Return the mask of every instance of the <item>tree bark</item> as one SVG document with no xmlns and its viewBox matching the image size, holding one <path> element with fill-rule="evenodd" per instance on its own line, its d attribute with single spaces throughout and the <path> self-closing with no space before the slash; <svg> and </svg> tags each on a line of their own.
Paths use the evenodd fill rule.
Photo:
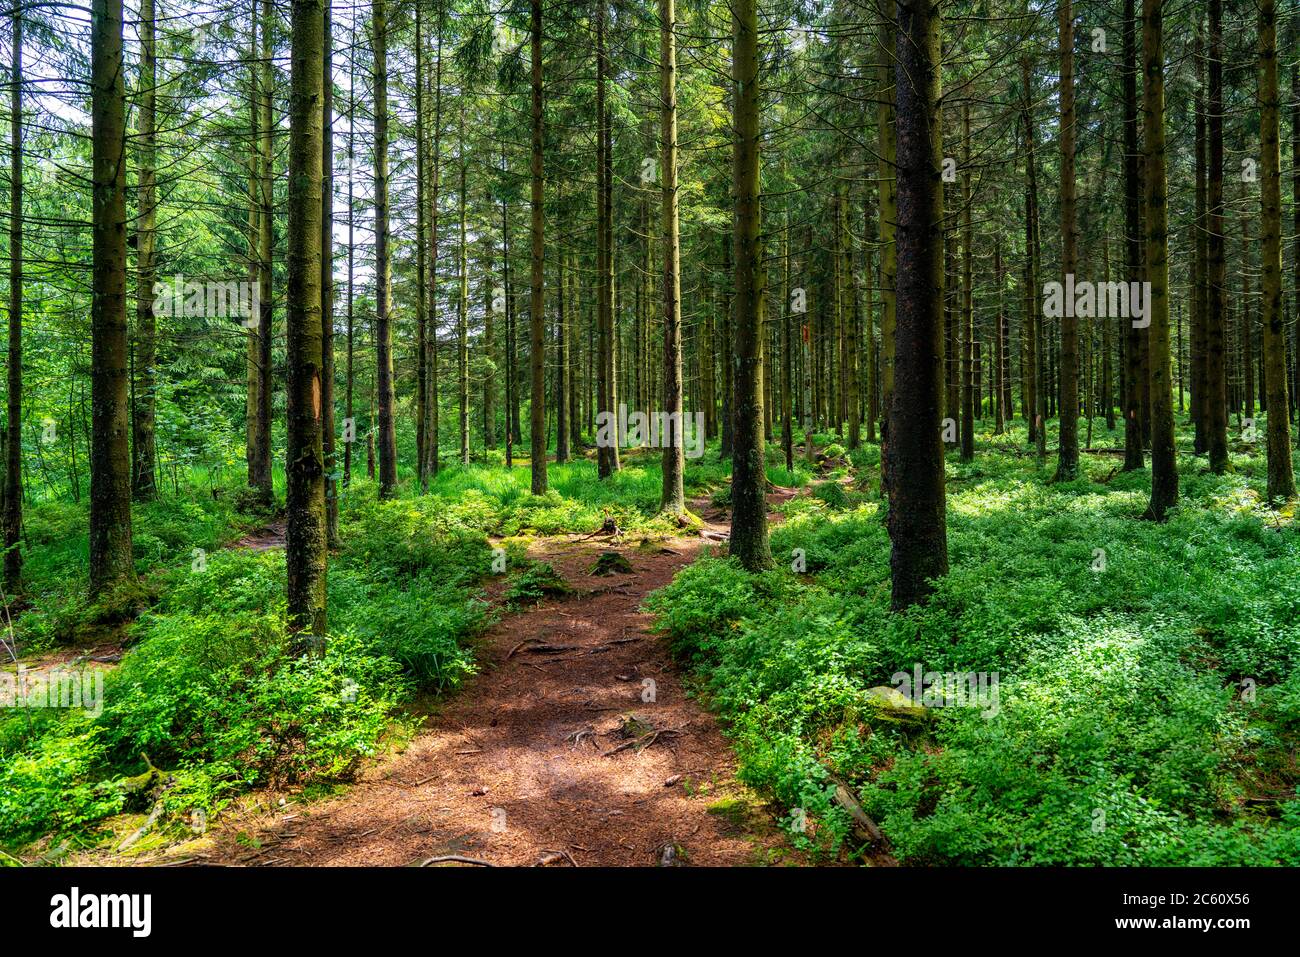
<svg viewBox="0 0 1300 957">
<path fill-rule="evenodd" d="M 1209 303 L 1206 312 L 1205 338 L 1206 360 L 1206 442 L 1210 470 L 1217 474 L 1225 473 L 1229 464 L 1227 442 L 1227 399 L 1225 311 L 1227 290 L 1225 281 L 1223 176 L 1224 158 L 1223 122 L 1224 114 L 1222 64 L 1222 0 L 1209 0 L 1209 111 L 1208 120 L 1209 158 L 1207 194 L 1208 224 L 1207 246 Z"/>
<path fill-rule="evenodd" d="M 323 345 L 321 295 L 321 241 L 325 19 L 322 0 L 293 0 L 292 20 L 286 313 L 287 363 L 286 530 L 287 610 L 290 630 L 311 636 L 297 643 L 297 651 L 322 652 L 326 625 L 326 579 L 327 551 L 323 435 Z M 381 14 L 376 25 L 377 44 L 383 35 Z"/>
<path fill-rule="evenodd" d="M 18 590 L 21 582 L 23 559 L 21 548 L 23 509 L 21 416 L 23 381 L 23 248 L 22 83 L 23 29 L 21 8 L 16 4 L 11 14 L 12 33 L 11 54 L 11 125 L 9 245 L 10 253 L 8 317 L 7 392 L 7 420 L 5 433 L 4 530 L 4 583 L 10 596 Z"/>
<path fill-rule="evenodd" d="M 320 251 L 320 265 L 322 413 L 321 418 L 322 447 L 325 475 L 326 531 L 327 546 L 337 546 L 339 542 L 338 526 L 339 514 L 335 426 L 334 287 L 333 195 L 334 187 L 333 146 L 332 0 L 322 0 L 323 11 L 322 68 L 322 160 Z"/>
<path fill-rule="evenodd" d="M 1064 282 L 1076 273 L 1078 232 L 1076 217 L 1075 151 L 1076 145 L 1073 41 L 1074 37 L 1072 2 L 1061 0 L 1058 6 L 1060 72 L 1060 203 L 1062 246 L 1061 268 Z M 1077 477 L 1079 466 L 1078 425 L 1079 411 L 1078 354 L 1078 324 L 1073 309 L 1065 309 L 1060 324 L 1059 408 L 1057 481 L 1070 481 Z"/>
<path fill-rule="evenodd" d="M 1143 280 L 1141 228 L 1141 189 L 1139 173 L 1136 42 L 1134 0 L 1124 0 L 1123 51 L 1124 176 L 1126 256 L 1127 280 L 1135 283 Z M 1126 319 L 1124 327 L 1125 362 L 1124 369 L 1125 471 L 1142 469 L 1144 465 L 1143 394 L 1142 384 L 1143 375 L 1141 331 Z"/>
<path fill-rule="evenodd" d="M 674 0 L 659 0 L 660 38 L 660 151 L 662 205 L 663 281 L 664 324 L 663 329 L 663 419 L 670 424 L 663 449 L 661 510 L 679 515 L 685 512 L 683 437 L 684 422 L 682 364 L 680 245 L 678 205 L 677 139 L 676 49 L 674 32 L 676 19 Z"/>
<path fill-rule="evenodd" d="M 1290 443 L 1289 412 L 1282 296 L 1280 104 L 1276 40 L 1276 0 L 1259 0 L 1259 93 L 1261 116 L 1261 196 L 1263 296 L 1261 317 L 1265 366 L 1268 464 L 1267 495 L 1272 503 L 1295 498 L 1296 490 Z"/>
<path fill-rule="evenodd" d="M 735 134 L 733 158 L 735 253 L 734 373 L 732 471 L 732 523 L 729 553 L 751 572 L 773 565 L 768 538 L 765 495 L 766 487 L 761 379 L 763 320 L 766 292 L 761 233 L 759 65 L 757 0 L 735 0 L 732 6 L 733 45 L 732 50 L 734 130 Z"/>
<path fill-rule="evenodd" d="M 470 461 L 470 442 L 468 312 L 468 265 L 466 207 L 466 167 L 464 127 L 465 109 L 463 99 L 459 115 L 459 217 L 460 237 L 458 253 L 459 292 L 457 302 L 457 343 L 459 460 L 462 465 L 468 465 Z"/>
<path fill-rule="evenodd" d="M 397 480 L 397 460 L 394 409 L 394 369 L 392 348 L 391 303 L 391 265 L 389 191 L 387 64 L 388 21 L 385 0 L 372 0 L 374 127 L 374 196 L 376 299 L 375 310 L 377 414 L 378 420 L 379 497 L 388 498 L 395 496 Z"/>
<path fill-rule="evenodd" d="M 1145 151 L 1146 273 L 1152 289 L 1147 303 L 1150 323 L 1148 328 L 1151 402 L 1152 490 L 1147 512 L 1149 518 L 1160 521 L 1179 500 L 1171 374 L 1168 242 L 1168 214 L 1163 47 L 1163 0 L 1143 0 Z"/>
<path fill-rule="evenodd" d="M 121 0 L 94 0 L 92 8 L 92 114 L 93 238 L 91 482 L 89 520 L 89 577 L 92 596 L 100 596 L 118 584 L 134 580 L 131 523 L 131 468 L 129 440 L 126 297 L 125 103 L 123 71 L 123 21 Z"/>
<path fill-rule="evenodd" d="M 544 283 L 543 134 L 542 9 L 541 0 L 530 0 L 531 100 L 530 202 L 531 214 L 530 237 L 530 344 L 531 406 L 530 426 L 531 490 L 534 495 L 544 494 L 547 489 L 544 365 L 545 361 Z"/>
<path fill-rule="evenodd" d="M 962 115 L 963 155 L 961 182 L 961 242 L 962 246 L 961 307 L 962 338 L 961 351 L 961 380 L 962 386 L 960 460 L 970 462 L 974 456 L 974 412 L 977 396 L 973 376 L 975 359 L 973 293 L 973 236 L 971 216 L 971 188 L 970 111 L 968 102 L 963 104 Z"/>
<path fill-rule="evenodd" d="M 261 20 L 259 78 L 257 87 L 259 116 L 257 133 L 259 153 L 258 168 L 258 252 L 259 312 L 253 373 L 257 380 L 255 446 L 249 450 L 249 485 L 255 489 L 264 508 L 270 508 L 274 500 L 272 464 L 272 401 L 273 275 L 272 271 L 274 210 L 273 185 L 274 176 L 273 127 L 273 89 L 274 85 L 272 28 L 273 16 L 270 0 L 261 0 Z"/>
<path fill-rule="evenodd" d="M 891 464 L 890 505 L 887 523 L 891 544 L 892 609 L 899 611 L 928 600 L 935 580 L 948 572 L 943 449 L 940 430 L 942 391 L 942 310 L 944 275 L 942 254 L 943 200 L 941 173 L 943 158 L 940 122 L 940 11 L 934 0 L 899 0 L 896 83 L 897 131 L 897 311 L 895 380 L 890 417 Z"/>
<path fill-rule="evenodd" d="M 155 175 L 156 97 L 157 73 L 154 0 L 141 0 L 139 32 L 141 50 L 137 139 L 138 163 L 136 342 L 134 365 L 137 372 L 132 405 L 132 489 L 135 500 L 148 501 L 156 496 L 155 462 L 156 458 L 155 420 L 156 400 L 156 324 L 153 289 L 155 277 L 156 223 L 156 179 Z"/>
</svg>

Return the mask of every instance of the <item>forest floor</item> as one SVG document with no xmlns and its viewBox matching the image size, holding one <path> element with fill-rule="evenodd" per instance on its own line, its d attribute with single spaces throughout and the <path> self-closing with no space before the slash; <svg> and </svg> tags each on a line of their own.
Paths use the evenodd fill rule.
<svg viewBox="0 0 1300 957">
<path fill-rule="evenodd" d="M 798 861 L 765 805 L 734 778 L 735 758 L 711 713 L 689 695 L 664 638 L 650 632 L 651 616 L 641 610 L 642 600 L 729 532 L 728 517 L 699 499 L 690 508 L 707 516 L 699 532 L 635 546 L 614 539 L 572 535 L 541 537 L 530 542 L 529 559 L 550 563 L 572 592 L 503 615 L 481 640 L 478 675 L 444 701 L 402 753 L 377 763 L 354 785 L 320 802 L 278 806 L 275 795 L 263 794 L 241 811 L 232 807 L 207 837 L 168 852 L 200 863 L 240 865 L 389 865 L 481 863 L 500 865 L 755 865 Z M 614 550 L 633 568 L 630 574 L 592 575 L 598 557 Z M 504 577 L 490 584 L 489 599 L 501 603 L 506 588 Z M 768 497 L 773 506 L 795 495 L 794 489 L 778 489 Z"/>
</svg>

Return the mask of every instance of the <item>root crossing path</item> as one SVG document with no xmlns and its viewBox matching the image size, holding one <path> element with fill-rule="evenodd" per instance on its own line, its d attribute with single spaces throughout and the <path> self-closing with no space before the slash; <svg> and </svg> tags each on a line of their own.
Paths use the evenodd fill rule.
<svg viewBox="0 0 1300 957">
<path fill-rule="evenodd" d="M 402 754 L 379 763 L 339 797 L 231 821 L 217 835 L 205 862 L 252 865 L 602 866 L 745 865 L 790 862 L 793 856 L 768 812 L 734 781 L 734 757 L 712 715 L 686 692 L 665 640 L 650 631 L 651 617 L 639 609 L 645 597 L 728 533 L 724 515 L 700 533 L 643 546 L 570 536 L 538 539 L 529 557 L 551 563 L 574 593 L 504 614 L 484 638 L 479 656 L 480 672 L 446 702 Z M 599 556 L 617 550 L 631 566 L 631 573 L 590 574 Z"/>
</svg>

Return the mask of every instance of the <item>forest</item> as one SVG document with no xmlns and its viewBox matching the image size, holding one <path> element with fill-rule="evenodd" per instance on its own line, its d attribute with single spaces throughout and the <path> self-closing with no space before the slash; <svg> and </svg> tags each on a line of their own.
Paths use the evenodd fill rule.
<svg viewBox="0 0 1300 957">
<path fill-rule="evenodd" d="M 0 864 L 16 866 L 479 866 L 1300 867 L 1300 534 L 1294 466 L 1300 411 L 1300 9 L 1292 0 L 578 0 L 19 0 L 0 16 L 7 335 L 0 482 Z"/>
</svg>

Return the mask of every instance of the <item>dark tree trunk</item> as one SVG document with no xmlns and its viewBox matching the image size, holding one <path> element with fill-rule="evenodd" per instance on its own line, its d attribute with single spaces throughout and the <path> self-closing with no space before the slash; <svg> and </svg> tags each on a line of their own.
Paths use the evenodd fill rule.
<svg viewBox="0 0 1300 957">
<path fill-rule="evenodd" d="M 765 491 L 766 486 L 761 379 L 763 320 L 766 292 L 761 234 L 759 68 L 757 0 L 735 0 L 732 7 L 733 31 L 732 62 L 734 86 L 734 130 L 735 247 L 734 382 L 732 469 L 732 521 L 730 551 L 751 572 L 773 565 L 768 538 Z"/>
<path fill-rule="evenodd" d="M 940 18 L 930 0 L 900 0 L 896 79 L 897 133 L 897 314 L 894 393 L 890 418 L 890 504 L 887 525 L 891 541 L 892 608 L 899 611 L 929 599 L 934 580 L 948 573 L 943 449 L 939 430 L 942 394 L 942 304 L 944 289 L 942 250 L 943 200 L 941 174 L 943 157 L 939 117 L 940 79 Z"/>
<path fill-rule="evenodd" d="M 286 524 L 287 610 L 290 630 L 311 636 L 299 642 L 297 650 L 321 652 L 326 625 L 326 575 L 327 553 L 323 429 L 323 345 L 321 295 L 321 241 L 325 16 L 322 0 L 293 0 L 292 19 L 286 314 L 287 366 Z"/>
<path fill-rule="evenodd" d="M 90 587 L 92 595 L 100 595 L 120 583 L 134 579 L 131 525 L 131 469 L 129 439 L 126 297 L 125 104 L 123 69 L 123 21 L 121 0 L 94 0 L 92 11 L 92 112 L 93 240 L 91 480 L 89 522 Z"/>
</svg>

